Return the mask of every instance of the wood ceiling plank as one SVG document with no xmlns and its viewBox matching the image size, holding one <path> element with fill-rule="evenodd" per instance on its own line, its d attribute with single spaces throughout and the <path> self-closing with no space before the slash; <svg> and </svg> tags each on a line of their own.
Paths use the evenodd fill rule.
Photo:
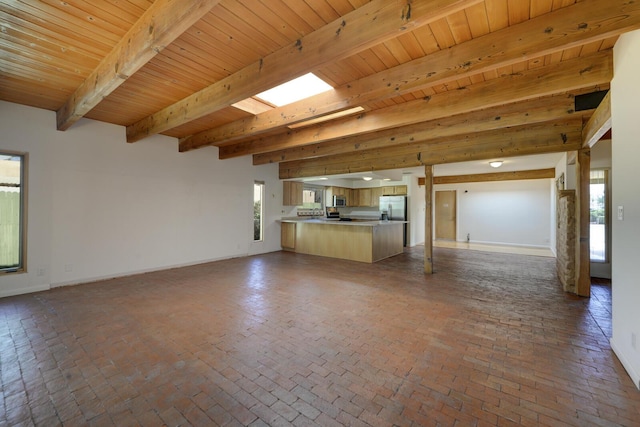
<svg viewBox="0 0 640 427">
<path fill-rule="evenodd" d="M 369 51 L 373 53 L 386 68 L 391 68 L 396 66 L 401 63 L 391 54 L 385 43 L 372 47 Z"/>
<path fill-rule="evenodd" d="M 471 32 L 473 38 L 480 37 L 489 33 L 490 29 L 485 4 L 480 4 L 469 7 L 465 11 L 467 16 L 467 20 L 469 24 L 469 28 Z"/>
<path fill-rule="evenodd" d="M 255 3 L 254 7 L 249 7 L 241 1 L 232 1 L 230 2 L 225 2 L 224 6 L 239 19 L 245 22 L 248 27 L 259 31 L 263 36 L 259 38 L 264 41 L 265 39 L 271 41 L 268 45 L 270 51 L 276 50 L 287 44 L 291 40 L 299 37 L 296 31 L 290 32 L 288 37 L 283 33 L 282 28 L 276 28 L 278 19 L 276 16 L 276 21 L 272 24 L 268 18 L 262 15 L 256 10 L 260 5 L 259 1 Z M 265 8 L 261 7 L 259 12 L 266 13 Z M 269 14 L 272 19 L 273 15 Z M 285 30 L 289 30 L 285 26 Z"/>
<path fill-rule="evenodd" d="M 411 15 L 409 20 L 402 17 L 403 5 L 394 0 L 373 0 L 373 1 L 291 44 L 244 68 L 240 71 L 198 92 L 127 128 L 127 140 L 132 142 L 211 113 L 239 101 L 343 57 L 347 57 L 384 41 L 401 33 L 426 24 L 481 0 L 438 0 L 411 4 Z"/>
<path fill-rule="evenodd" d="M 311 6 L 318 15 L 328 24 L 340 18 L 340 16 L 330 4 L 323 0 L 316 0 L 309 2 L 313 5 Z"/>
<path fill-rule="evenodd" d="M 453 184 L 479 182 L 488 182 L 503 181 L 520 180 L 543 179 L 551 179 L 555 178 L 555 168 L 549 168 L 545 169 L 525 170 L 518 171 L 502 172 L 448 176 L 433 177 L 433 184 Z"/>
<path fill-rule="evenodd" d="M 384 148 L 407 143 L 424 141 L 447 137 L 453 137 L 509 127 L 548 122 L 574 115 L 574 99 L 570 96 L 555 96 L 508 104 L 489 109 L 482 110 L 390 129 L 373 133 L 274 151 L 253 154 L 253 164 L 257 165 L 342 154 L 380 148 Z M 219 147 L 219 157 L 223 159 L 234 157 L 234 145 Z"/>
<path fill-rule="evenodd" d="M 37 39 L 44 40 L 48 42 L 60 46 L 61 52 L 72 51 L 82 54 L 87 62 L 93 61 L 96 63 L 108 52 L 109 46 L 102 45 L 98 45 L 90 40 L 80 39 L 69 31 L 60 31 L 56 28 L 51 28 L 41 25 L 40 21 L 34 18 L 33 22 L 29 21 L 30 16 L 11 10 L 0 3 L 0 20 L 6 26 L 11 27 L 21 32 Z"/>
<path fill-rule="evenodd" d="M 530 9 L 530 0 L 508 0 L 509 25 L 515 25 L 519 23 L 523 22 L 529 19 L 530 17 L 529 13 Z"/>
<path fill-rule="evenodd" d="M 440 49 L 431 30 L 428 25 L 420 28 L 413 31 L 413 33 L 421 47 L 423 52 L 428 55 L 434 52 L 436 52 Z"/>
<path fill-rule="evenodd" d="M 387 149 L 370 150 L 366 152 L 279 163 L 279 179 L 287 179 L 392 169 L 480 160 L 487 160 L 497 157 L 505 158 L 526 155 L 573 151 L 581 146 L 581 136 L 582 120 L 578 120 L 562 121 L 550 124 L 520 127 L 480 133 L 457 139 L 445 138 L 443 140 L 392 147 Z"/>
<path fill-rule="evenodd" d="M 384 42 L 384 44 L 390 52 L 397 62 L 401 64 L 410 62 L 413 59 L 409 53 L 398 39 L 394 38 Z"/>
<path fill-rule="evenodd" d="M 609 2 L 581 2 L 574 5 L 502 30 L 401 65 L 378 74 L 348 84 L 326 93 L 264 113 L 242 121 L 232 123 L 194 135 L 181 141 L 180 150 L 185 151 L 208 145 L 221 145 L 240 139 L 346 108 L 353 107 L 424 88 L 431 87 L 459 78 L 473 76 L 483 73 L 486 80 L 497 78 L 495 67 L 512 65 L 522 61 L 548 55 L 550 59 L 560 60 L 563 49 L 578 46 L 582 43 L 610 37 L 640 26 L 640 2 L 626 4 L 625 0 L 613 0 Z M 512 40 L 507 46 L 503 40 Z M 312 110 L 307 105 L 314 105 Z"/>
<path fill-rule="evenodd" d="M 530 11 L 530 17 L 532 18 L 551 12 L 553 9 L 553 0 L 531 0 Z"/>
<path fill-rule="evenodd" d="M 473 38 L 468 20 L 467 18 L 466 11 L 463 10 L 450 15 L 446 19 L 449 25 L 451 33 L 455 41 L 455 44 L 463 43 L 472 39 Z"/>
<path fill-rule="evenodd" d="M 503 29 L 509 26 L 508 4 L 507 0 L 486 0 L 485 2 L 488 22 L 489 22 L 489 27 L 492 33 L 493 32 Z"/>
<path fill-rule="evenodd" d="M 79 38 L 86 37 L 93 43 L 98 43 L 109 47 L 117 43 L 119 36 L 108 31 L 102 30 L 87 19 L 82 19 L 69 13 L 49 5 L 41 1 L 28 3 L 18 2 L 12 2 L 10 10 L 12 14 L 18 14 L 28 20 L 36 22 L 43 27 L 51 29 L 57 32 L 65 33 L 73 38 Z"/>
<path fill-rule="evenodd" d="M 458 90 L 435 95 L 427 99 L 420 99 L 384 109 L 377 110 L 347 119 L 299 129 L 283 134 L 236 143 L 232 149 L 235 155 L 245 155 L 305 145 L 373 132 L 479 110 L 519 101 L 561 93 L 585 87 L 608 83 L 613 75 L 612 53 L 608 51 L 585 58 L 579 58 L 518 74 L 510 75 Z"/>
<path fill-rule="evenodd" d="M 322 24 L 314 26 L 291 9 L 290 5 L 285 4 L 282 0 L 268 0 L 268 7 L 272 9 L 277 16 L 279 16 L 286 25 L 290 26 L 300 35 L 307 34 L 322 26 Z M 263 0 L 261 3 L 265 3 Z"/>
<path fill-rule="evenodd" d="M 397 39 L 404 47 L 404 48 L 409 55 L 412 60 L 426 55 L 421 45 L 413 32 L 400 35 Z"/>
<path fill-rule="evenodd" d="M 442 49 L 446 49 L 452 46 L 457 45 L 448 22 L 446 18 L 444 18 L 431 23 L 429 26 L 441 50 Z"/>
<path fill-rule="evenodd" d="M 216 8 L 215 12 L 206 16 L 199 22 L 195 24 L 196 26 L 207 25 L 205 29 L 205 33 L 213 33 L 223 46 L 230 47 L 254 58 L 259 58 L 269 52 L 269 48 L 267 44 L 263 42 L 261 38 L 256 37 L 252 37 L 252 34 L 246 34 L 243 30 L 241 19 L 237 17 L 224 7 L 224 3 Z"/>
<path fill-rule="evenodd" d="M 47 5 L 49 13 L 57 13 L 54 11 L 59 11 L 61 18 L 68 22 L 71 16 L 74 21 L 91 24 L 92 31 L 107 34 L 112 37 L 115 36 L 114 42 L 117 42 L 126 32 L 135 21 L 141 16 L 144 11 L 138 10 L 130 14 L 127 8 L 119 7 L 111 7 L 106 10 L 100 6 L 107 6 L 107 2 L 88 3 L 83 1 L 73 1 L 39 0 L 40 5 Z"/>
<path fill-rule="evenodd" d="M 294 0 L 282 0 L 290 9 L 302 19 L 310 26 L 314 29 L 317 29 L 331 21 L 326 21 L 322 19 L 320 15 L 304 1 Z"/>
<path fill-rule="evenodd" d="M 215 6 L 220 0 L 207 0 L 195 4 L 188 0 L 157 0 L 142 16 L 101 62 L 98 66 L 56 113 L 58 130 L 65 130 L 82 117 L 93 108 L 104 98 L 124 82 L 129 76 L 137 71 L 159 52 Z"/>
</svg>

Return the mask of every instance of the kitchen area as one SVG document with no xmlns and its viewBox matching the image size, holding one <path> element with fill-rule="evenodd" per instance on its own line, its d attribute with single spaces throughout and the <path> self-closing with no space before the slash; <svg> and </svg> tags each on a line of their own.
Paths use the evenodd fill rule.
<svg viewBox="0 0 640 427">
<path fill-rule="evenodd" d="M 312 185 L 294 181 L 283 181 L 283 206 L 296 206 L 296 215 L 281 218 L 281 245 L 284 250 L 300 253 L 372 263 L 402 253 L 407 243 L 407 185 L 396 185 L 362 188 Z"/>
</svg>

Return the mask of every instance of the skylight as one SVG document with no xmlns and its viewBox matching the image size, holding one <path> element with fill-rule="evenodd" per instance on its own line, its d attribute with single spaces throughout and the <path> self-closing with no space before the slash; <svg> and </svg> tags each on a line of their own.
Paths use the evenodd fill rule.
<svg viewBox="0 0 640 427">
<path fill-rule="evenodd" d="M 256 95 L 255 97 L 279 107 L 328 91 L 334 88 L 316 76 L 312 73 L 309 73 Z"/>
</svg>

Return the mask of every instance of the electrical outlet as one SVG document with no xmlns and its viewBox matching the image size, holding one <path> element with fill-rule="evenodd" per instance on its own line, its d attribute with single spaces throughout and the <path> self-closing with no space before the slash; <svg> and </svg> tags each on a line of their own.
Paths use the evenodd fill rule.
<svg viewBox="0 0 640 427">
<path fill-rule="evenodd" d="M 45 268 L 38 268 L 36 273 L 38 277 L 40 277 L 44 276 L 46 272 Z"/>
<path fill-rule="evenodd" d="M 65 267 L 64 268 L 65 272 L 72 272 L 73 270 L 73 265 L 71 264 L 65 264 Z"/>
</svg>

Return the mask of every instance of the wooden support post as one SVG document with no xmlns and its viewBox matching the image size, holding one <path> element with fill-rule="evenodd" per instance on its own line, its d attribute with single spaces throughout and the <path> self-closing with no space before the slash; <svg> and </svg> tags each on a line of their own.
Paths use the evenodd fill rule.
<svg viewBox="0 0 640 427">
<path fill-rule="evenodd" d="M 576 286 L 576 293 L 580 296 L 589 297 L 591 281 L 590 274 L 590 148 L 578 150 L 576 166 L 578 196 L 576 200 L 578 236 L 579 236 L 579 243 L 577 247 L 576 262 L 576 271 L 577 275 Z"/>
<path fill-rule="evenodd" d="M 432 224 L 433 214 L 433 206 L 432 208 L 433 200 L 433 165 L 425 165 L 425 221 L 424 264 L 424 272 L 428 274 L 433 274 L 433 228 Z"/>
</svg>

